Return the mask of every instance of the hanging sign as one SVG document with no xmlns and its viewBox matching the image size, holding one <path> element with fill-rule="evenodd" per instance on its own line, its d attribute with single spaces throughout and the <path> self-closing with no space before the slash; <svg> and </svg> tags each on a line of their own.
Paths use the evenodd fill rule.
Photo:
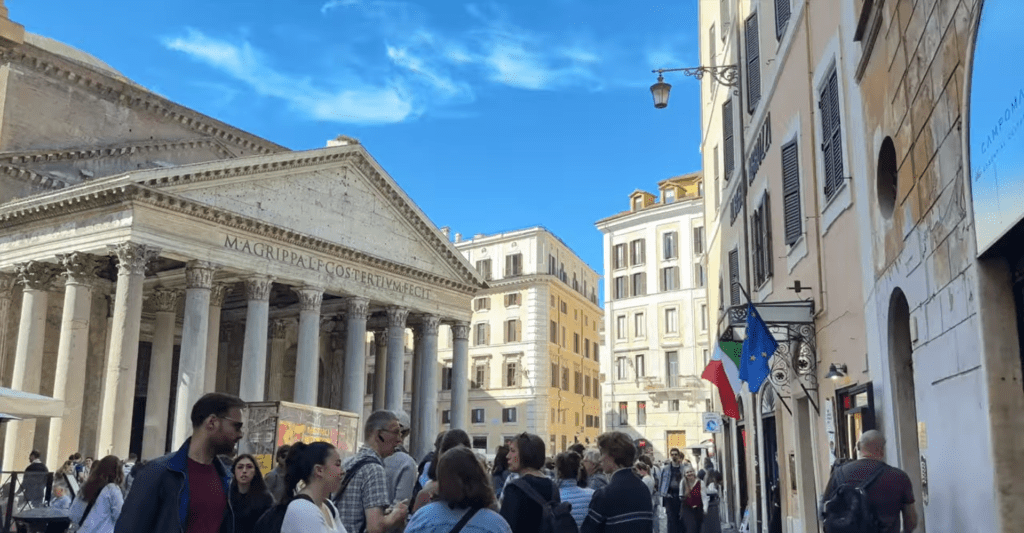
<svg viewBox="0 0 1024 533">
<path fill-rule="evenodd" d="M 833 402 L 831 398 L 827 398 L 824 403 L 824 411 L 825 427 L 829 446 L 829 464 L 832 465 L 836 463 L 836 428 Z"/>
<path fill-rule="evenodd" d="M 703 427 L 705 432 L 710 433 L 722 433 L 722 429 L 723 423 L 721 414 L 717 413 L 706 412 L 702 413 L 703 419 Z"/>
</svg>

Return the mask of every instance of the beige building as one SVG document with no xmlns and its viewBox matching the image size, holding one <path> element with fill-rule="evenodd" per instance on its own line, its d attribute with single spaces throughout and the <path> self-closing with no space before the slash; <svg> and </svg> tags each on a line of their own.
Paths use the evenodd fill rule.
<svg viewBox="0 0 1024 533">
<path fill-rule="evenodd" d="M 670 448 L 686 449 L 688 455 L 702 454 L 711 436 L 702 430 L 702 414 L 711 409 L 710 385 L 699 377 L 709 358 L 709 327 L 706 296 L 705 231 L 701 173 L 694 173 L 665 180 L 658 184 L 659 196 L 638 190 L 629 196 L 629 210 L 598 221 L 595 226 L 603 233 L 605 284 L 605 336 L 601 359 L 605 429 L 626 431 L 635 439 L 646 439 L 653 447 L 649 452 L 659 459 L 667 458 Z"/>
<path fill-rule="evenodd" d="M 598 274 L 581 260 L 564 242 L 542 226 L 491 235 L 477 235 L 465 241 L 456 233 L 453 243 L 489 285 L 475 297 L 470 325 L 469 370 L 469 422 L 466 427 L 476 447 L 491 453 L 517 433 L 528 431 L 547 439 L 548 455 L 563 451 L 573 443 L 594 444 L 600 431 L 599 328 L 604 315 L 597 303 Z M 442 334 L 438 355 L 442 368 L 442 405 L 458 385 L 451 376 L 458 373 L 457 361 L 453 361 L 450 338 Z M 446 428 L 456 413 L 443 410 L 439 427 Z"/>
</svg>

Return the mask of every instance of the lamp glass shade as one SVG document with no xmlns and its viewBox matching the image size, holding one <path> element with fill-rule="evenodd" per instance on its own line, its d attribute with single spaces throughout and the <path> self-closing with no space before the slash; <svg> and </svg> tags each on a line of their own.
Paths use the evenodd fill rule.
<svg viewBox="0 0 1024 533">
<path fill-rule="evenodd" d="M 664 79 L 660 75 L 657 82 L 652 85 L 650 89 L 654 100 L 654 104 L 656 108 L 661 109 L 667 107 L 670 93 L 671 85 L 662 81 Z"/>
</svg>

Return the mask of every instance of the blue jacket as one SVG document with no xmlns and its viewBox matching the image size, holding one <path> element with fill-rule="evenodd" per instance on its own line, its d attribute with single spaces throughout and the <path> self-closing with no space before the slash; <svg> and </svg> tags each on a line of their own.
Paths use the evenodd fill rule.
<svg viewBox="0 0 1024 533">
<path fill-rule="evenodd" d="M 187 439 L 178 451 L 154 460 L 145 465 L 134 480 L 114 529 L 114 533 L 182 533 L 186 532 L 189 501 L 187 471 L 189 446 L 191 439 Z M 226 509 L 220 532 L 225 533 L 234 533 L 234 513 L 229 499 L 231 474 L 221 461 L 214 459 L 213 464 L 222 480 L 226 504 Z"/>
<path fill-rule="evenodd" d="M 662 467 L 660 474 L 658 489 L 658 493 L 663 497 L 668 496 L 672 478 L 672 467 L 675 465 L 671 462 Z M 682 469 L 685 463 L 681 463 L 678 468 Z M 677 484 L 675 488 L 679 491 L 679 485 Z"/>
</svg>

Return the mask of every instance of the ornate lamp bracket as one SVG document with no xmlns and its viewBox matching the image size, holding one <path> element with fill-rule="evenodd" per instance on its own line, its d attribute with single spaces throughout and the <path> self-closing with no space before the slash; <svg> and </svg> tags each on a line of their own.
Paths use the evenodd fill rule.
<svg viewBox="0 0 1024 533">
<path fill-rule="evenodd" d="M 739 71 L 737 65 L 723 65 L 719 66 L 703 66 L 683 68 L 665 69 L 656 69 L 651 71 L 660 75 L 666 72 L 682 72 L 686 75 L 701 80 L 706 74 L 710 74 L 715 81 L 723 85 L 730 87 L 734 87 L 738 85 L 739 79 Z"/>
</svg>

